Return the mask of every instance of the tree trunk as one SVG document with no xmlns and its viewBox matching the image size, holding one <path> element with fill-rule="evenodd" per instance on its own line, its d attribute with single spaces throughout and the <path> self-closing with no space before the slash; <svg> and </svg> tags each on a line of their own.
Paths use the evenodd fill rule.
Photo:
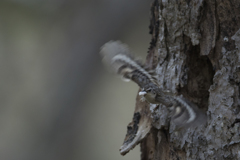
<svg viewBox="0 0 240 160">
<path fill-rule="evenodd" d="M 148 66 L 155 68 L 158 75 L 158 81 L 162 89 L 171 91 L 177 94 L 181 94 L 197 105 L 202 110 L 206 112 L 208 119 L 206 126 L 178 131 L 172 129 L 168 119 L 168 111 L 166 107 L 162 105 L 157 106 L 152 104 L 140 103 L 138 96 L 133 120 L 128 127 L 128 131 L 123 145 L 120 150 L 121 154 L 125 154 L 137 144 L 141 143 L 141 160 L 150 159 L 162 159 L 166 160 L 189 159 L 187 160 L 206 159 L 240 159 L 240 71 L 240 1 L 236 0 L 218 0 L 214 1 L 210 0 L 170 0 L 166 1 L 160 0 L 155 0 L 152 5 L 151 10 L 151 17 L 150 32 L 152 35 L 152 40 L 146 62 Z"/>
</svg>

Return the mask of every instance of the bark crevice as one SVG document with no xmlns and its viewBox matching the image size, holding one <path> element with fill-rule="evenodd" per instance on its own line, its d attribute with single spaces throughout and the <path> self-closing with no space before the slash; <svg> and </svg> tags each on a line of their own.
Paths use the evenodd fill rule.
<svg viewBox="0 0 240 160">
<path fill-rule="evenodd" d="M 190 46 L 188 50 L 186 51 L 186 55 L 187 55 L 185 67 L 187 71 L 187 73 L 183 76 L 187 76 L 187 78 L 183 77 L 184 80 L 186 85 L 182 88 L 179 89 L 179 93 L 183 94 L 186 98 L 187 97 L 193 102 L 206 111 L 208 108 L 209 91 L 210 87 L 213 83 L 213 77 L 215 73 L 211 62 L 208 56 L 203 55 L 202 57 L 200 54 L 200 46 L 198 45 L 196 46 Z"/>
</svg>

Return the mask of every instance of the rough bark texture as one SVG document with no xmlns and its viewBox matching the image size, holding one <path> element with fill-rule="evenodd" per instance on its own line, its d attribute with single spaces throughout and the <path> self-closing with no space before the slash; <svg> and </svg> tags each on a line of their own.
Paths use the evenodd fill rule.
<svg viewBox="0 0 240 160">
<path fill-rule="evenodd" d="M 161 105 L 157 108 L 154 104 L 149 106 L 151 113 L 150 120 L 139 120 L 151 122 L 152 127 L 146 137 L 138 138 L 133 145 L 125 140 L 125 145 L 128 144 L 128 148 L 133 148 L 137 143 L 141 142 L 142 160 L 149 159 L 180 160 L 213 159 L 240 159 L 240 73 L 240 1 L 236 0 L 231 1 L 229 0 L 224 1 L 218 0 L 214 1 L 210 0 L 167 0 L 155 0 L 152 5 L 150 31 L 152 38 L 146 63 L 153 68 L 155 68 L 158 75 L 158 81 L 161 87 L 165 90 L 170 90 L 174 93 L 183 95 L 208 114 L 208 121 L 206 125 L 196 129 L 190 128 L 185 130 L 175 131 L 168 119 L 168 112 L 165 106 Z M 138 127 L 144 128 L 142 124 L 138 122 Z M 138 105 L 135 113 L 140 110 Z"/>
</svg>

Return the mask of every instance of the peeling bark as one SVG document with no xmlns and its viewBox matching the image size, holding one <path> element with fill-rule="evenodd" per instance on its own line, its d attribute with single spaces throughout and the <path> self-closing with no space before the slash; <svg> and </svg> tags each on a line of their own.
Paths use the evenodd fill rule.
<svg viewBox="0 0 240 160">
<path fill-rule="evenodd" d="M 183 95 L 198 106 L 202 110 L 206 112 L 208 116 L 208 121 L 206 125 L 197 129 L 191 128 L 185 130 L 175 131 L 168 119 L 168 111 L 166 107 L 162 105 L 140 105 L 138 97 L 134 116 L 139 111 L 140 118 L 137 124 L 138 129 L 133 132 L 128 132 L 127 137 L 131 134 L 136 138 L 129 141 L 126 137 L 123 147 L 126 143 L 131 144 L 131 149 L 141 141 L 141 159 L 167 159 L 165 160 L 183 159 L 193 160 L 200 159 L 240 159 L 240 72 L 240 1 L 235 0 L 233 1 L 228 0 L 224 1 L 198 0 L 194 0 L 190 1 L 186 0 L 171 0 L 167 1 L 159 0 L 155 0 L 152 5 L 151 10 L 151 16 L 150 31 L 152 37 L 146 62 L 148 66 L 155 68 L 158 75 L 158 81 L 162 89 L 169 90 L 174 93 Z M 144 128 L 144 132 L 141 135 L 135 134 L 140 132 L 139 128 Z M 136 121 L 133 120 L 132 124 L 136 125 Z"/>
<path fill-rule="evenodd" d="M 124 155 L 130 151 L 132 149 L 138 144 L 140 143 L 143 138 L 145 138 L 150 131 L 151 127 L 152 119 L 148 117 L 151 117 L 151 113 L 147 104 L 147 103 L 140 102 L 140 98 L 141 98 L 138 94 L 136 101 L 137 101 L 136 106 L 134 113 L 133 120 L 128 126 L 127 129 L 127 133 L 123 144 L 120 149 L 120 153 L 123 155 Z"/>
</svg>

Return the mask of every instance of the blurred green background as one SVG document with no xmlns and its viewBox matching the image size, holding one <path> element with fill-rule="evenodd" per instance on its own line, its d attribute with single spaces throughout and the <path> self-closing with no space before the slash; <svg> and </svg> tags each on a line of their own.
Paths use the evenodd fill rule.
<svg viewBox="0 0 240 160">
<path fill-rule="evenodd" d="M 132 119 L 138 87 L 133 83 L 124 83 L 116 76 L 112 75 L 106 71 L 101 63 L 101 59 L 98 53 L 101 46 L 110 40 L 120 40 L 129 45 L 136 55 L 145 59 L 150 42 L 149 27 L 150 1 L 127 0 L 13 0 L 0 0 L 0 77 L 1 81 L 0 133 L 0 160 L 7 160 L 104 160 L 108 159 L 121 160 L 127 160 L 140 159 L 139 146 L 125 156 L 120 156 L 119 149 L 124 140 L 128 124 Z"/>
</svg>

